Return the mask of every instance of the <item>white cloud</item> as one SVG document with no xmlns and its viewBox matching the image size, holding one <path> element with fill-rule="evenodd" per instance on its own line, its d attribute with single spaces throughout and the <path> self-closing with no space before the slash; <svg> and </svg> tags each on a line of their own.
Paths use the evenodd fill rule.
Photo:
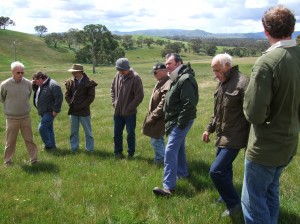
<svg viewBox="0 0 300 224">
<path fill-rule="evenodd" d="M 34 27 L 37 25 L 45 25 L 48 29 L 48 33 L 55 32 L 62 32 L 67 31 L 71 28 L 82 29 L 85 25 L 92 24 L 100 24 L 105 25 L 110 31 L 130 31 L 146 29 L 200 29 L 205 31 L 214 33 L 249 32 L 261 32 L 262 28 L 260 20 L 264 11 L 271 6 L 281 3 L 287 6 L 296 11 L 297 19 L 300 20 L 300 10 L 297 10 L 298 0 L 280 0 L 229 0 L 225 1 L 221 0 L 214 0 L 210 1 L 202 0 L 185 0 L 181 2 L 177 2 L 173 0 L 152 0 L 148 1 L 134 0 L 50 0 L 46 1 L 34 0 L 11 0 L 6 2 L 6 6 L 0 5 L 0 16 L 9 16 L 16 24 L 16 26 L 9 26 L 8 29 L 30 33 L 34 33 Z M 296 30 L 300 30 L 299 23 L 296 26 Z"/>
</svg>

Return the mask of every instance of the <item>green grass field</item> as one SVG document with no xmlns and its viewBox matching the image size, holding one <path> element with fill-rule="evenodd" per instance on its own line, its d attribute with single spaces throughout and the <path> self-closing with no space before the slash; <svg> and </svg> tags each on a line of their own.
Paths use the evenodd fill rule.
<svg viewBox="0 0 300 224">
<path fill-rule="evenodd" d="M 114 66 L 101 66 L 96 68 L 97 73 L 93 75 L 91 65 L 84 65 L 88 75 L 98 82 L 95 101 L 92 105 L 92 124 L 95 141 L 95 152 L 91 155 L 84 152 L 84 132 L 80 128 L 80 152 L 74 155 L 70 153 L 69 140 L 69 118 L 67 114 L 67 103 L 63 102 L 63 109 L 54 122 L 58 150 L 51 152 L 43 151 L 43 145 L 37 130 L 39 119 L 36 109 L 32 106 L 31 115 L 35 141 L 39 149 L 38 157 L 40 162 L 35 167 L 29 164 L 27 151 L 20 135 L 19 135 L 13 167 L 0 166 L 0 223 L 136 223 L 188 223 L 192 224 L 205 223 L 243 223 L 242 218 L 221 218 L 221 214 L 225 209 L 225 204 L 218 205 L 213 202 L 219 197 L 208 175 L 209 168 L 215 157 L 215 148 L 213 142 L 206 144 L 201 141 L 202 134 L 210 118 L 213 108 L 213 93 L 216 85 L 210 69 L 210 57 L 198 56 L 190 54 L 183 54 L 184 63 L 190 61 L 196 73 L 200 96 L 198 107 L 197 117 L 188 135 L 186 144 L 190 178 L 185 180 L 178 180 L 176 194 L 173 198 L 156 198 L 152 192 L 153 187 L 162 185 L 163 169 L 153 166 L 153 160 L 154 154 L 150 144 L 149 138 L 141 134 L 141 126 L 147 111 L 150 95 L 156 79 L 150 73 L 153 63 L 164 60 L 160 57 L 160 48 L 155 46 L 150 49 L 146 48 L 125 52 L 132 66 L 140 75 L 144 84 L 145 97 L 138 109 L 136 137 L 136 154 L 134 160 L 115 160 L 113 152 L 113 110 L 111 106 L 110 91 L 110 85 L 115 73 Z M 37 38 L 9 31 L 10 36 L 0 30 L 0 81 L 12 76 L 9 70 L 13 55 L 3 48 L 3 37 L 9 42 L 16 35 L 20 35 L 19 39 L 34 38 L 28 41 L 34 49 L 28 46 L 25 53 L 19 49 L 20 59 L 27 67 L 25 77 L 31 78 L 34 72 L 41 70 L 59 82 L 65 92 L 64 81 L 72 75 L 67 71 L 74 61 L 71 52 L 58 52 L 48 48 Z M 281 176 L 281 203 L 279 223 L 290 224 L 300 223 L 300 193 L 299 189 L 300 181 L 299 153 Z M 243 173 L 244 150 L 242 150 L 234 163 L 234 182 L 239 192 L 241 192 Z M 250 76 L 252 66 L 256 58 L 234 58 L 234 64 L 240 65 L 240 70 Z M 2 154 L 5 144 L 5 117 L 2 112 L 0 116 L 0 145 Z M 126 141 L 123 147 L 126 151 Z M 42 44 L 38 48 L 35 44 Z M 126 139 L 126 131 L 123 138 Z"/>
</svg>

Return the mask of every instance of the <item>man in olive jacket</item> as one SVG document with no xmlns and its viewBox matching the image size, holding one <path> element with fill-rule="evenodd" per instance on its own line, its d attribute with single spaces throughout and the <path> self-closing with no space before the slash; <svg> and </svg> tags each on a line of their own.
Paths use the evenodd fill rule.
<svg viewBox="0 0 300 224">
<path fill-rule="evenodd" d="M 184 65 L 180 55 L 173 53 L 166 55 L 166 65 L 171 81 L 171 86 L 165 97 L 164 114 L 165 112 L 165 126 L 166 134 L 169 136 L 167 145 L 165 150 L 164 171 L 163 188 L 156 187 L 152 190 L 154 194 L 160 196 L 171 196 L 175 190 L 176 184 L 176 180 L 179 178 L 186 178 L 189 176 L 185 148 L 185 142 L 186 136 L 191 127 L 196 116 L 197 109 L 196 108 L 199 96 L 198 91 L 198 85 L 196 81 L 194 72 L 190 65 L 191 64 Z"/>
<path fill-rule="evenodd" d="M 244 179 L 242 193 L 242 205 L 244 217 L 246 223 L 278 223 L 280 203 L 279 202 L 279 180 L 284 168 L 291 161 L 297 150 L 299 139 L 300 115 L 300 48 L 297 44 L 291 37 L 295 27 L 296 19 L 294 14 L 288 9 L 281 5 L 278 5 L 267 10 L 263 16 L 262 21 L 265 34 L 272 46 L 257 60 L 253 68 L 249 84 L 245 94 L 244 107 L 244 112 L 247 119 L 251 124 L 248 146 L 246 152 Z"/>
<path fill-rule="evenodd" d="M 210 168 L 210 176 L 214 184 L 220 195 L 218 202 L 225 201 L 227 209 L 223 212 L 222 217 L 233 215 L 235 213 L 241 212 L 241 207 L 240 198 L 233 184 L 233 172 L 232 165 L 241 148 L 246 148 L 250 125 L 246 119 L 243 112 L 243 104 L 244 94 L 249 82 L 249 78 L 239 72 L 238 66 L 232 66 L 232 57 L 228 54 L 217 54 L 212 60 L 211 65 L 215 78 L 219 81 L 214 96 L 214 111 L 210 122 L 206 130 L 202 136 L 202 140 L 206 142 L 210 141 L 209 137 L 211 133 L 216 132 L 216 158 Z"/>
<path fill-rule="evenodd" d="M 97 83 L 88 77 L 84 71 L 82 65 L 78 64 L 74 64 L 68 71 L 72 73 L 73 77 L 72 79 L 68 79 L 65 84 L 66 87 L 65 98 L 69 106 L 68 114 L 70 115 L 71 130 L 70 139 L 71 150 L 74 154 L 79 148 L 79 124 L 81 123 L 85 133 L 85 141 L 86 139 L 85 149 L 89 152 L 93 152 L 94 148 L 94 140 L 92 132 L 90 110 L 90 104 L 94 101 L 95 95 L 95 88 L 97 85 Z"/>
</svg>

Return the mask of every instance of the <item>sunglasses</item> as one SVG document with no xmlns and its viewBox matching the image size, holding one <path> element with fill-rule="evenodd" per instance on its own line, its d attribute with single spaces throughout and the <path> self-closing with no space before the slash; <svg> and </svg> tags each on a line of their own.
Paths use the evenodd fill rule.
<svg viewBox="0 0 300 224">
<path fill-rule="evenodd" d="M 24 74 L 24 72 L 15 72 L 18 74 Z"/>
</svg>

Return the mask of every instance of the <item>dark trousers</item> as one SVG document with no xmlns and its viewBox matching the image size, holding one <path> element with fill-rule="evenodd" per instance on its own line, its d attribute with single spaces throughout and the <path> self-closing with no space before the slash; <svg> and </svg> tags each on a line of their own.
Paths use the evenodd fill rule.
<svg viewBox="0 0 300 224">
<path fill-rule="evenodd" d="M 128 155 L 133 156 L 135 152 L 135 144 L 136 140 L 135 138 L 136 118 L 136 114 L 135 114 L 128 116 L 124 117 L 122 116 L 114 115 L 114 153 L 117 154 L 121 154 L 123 151 L 123 131 L 125 126 L 126 126 L 127 134 Z"/>
<path fill-rule="evenodd" d="M 233 175 L 232 164 L 239 152 L 239 149 L 233 149 L 223 148 L 217 147 L 216 152 L 216 158 L 210 168 L 210 176 L 213 182 L 221 197 L 222 197 L 226 204 L 227 208 L 231 208 L 238 204 L 240 204 L 240 198 L 234 186 L 233 185 Z"/>
</svg>

